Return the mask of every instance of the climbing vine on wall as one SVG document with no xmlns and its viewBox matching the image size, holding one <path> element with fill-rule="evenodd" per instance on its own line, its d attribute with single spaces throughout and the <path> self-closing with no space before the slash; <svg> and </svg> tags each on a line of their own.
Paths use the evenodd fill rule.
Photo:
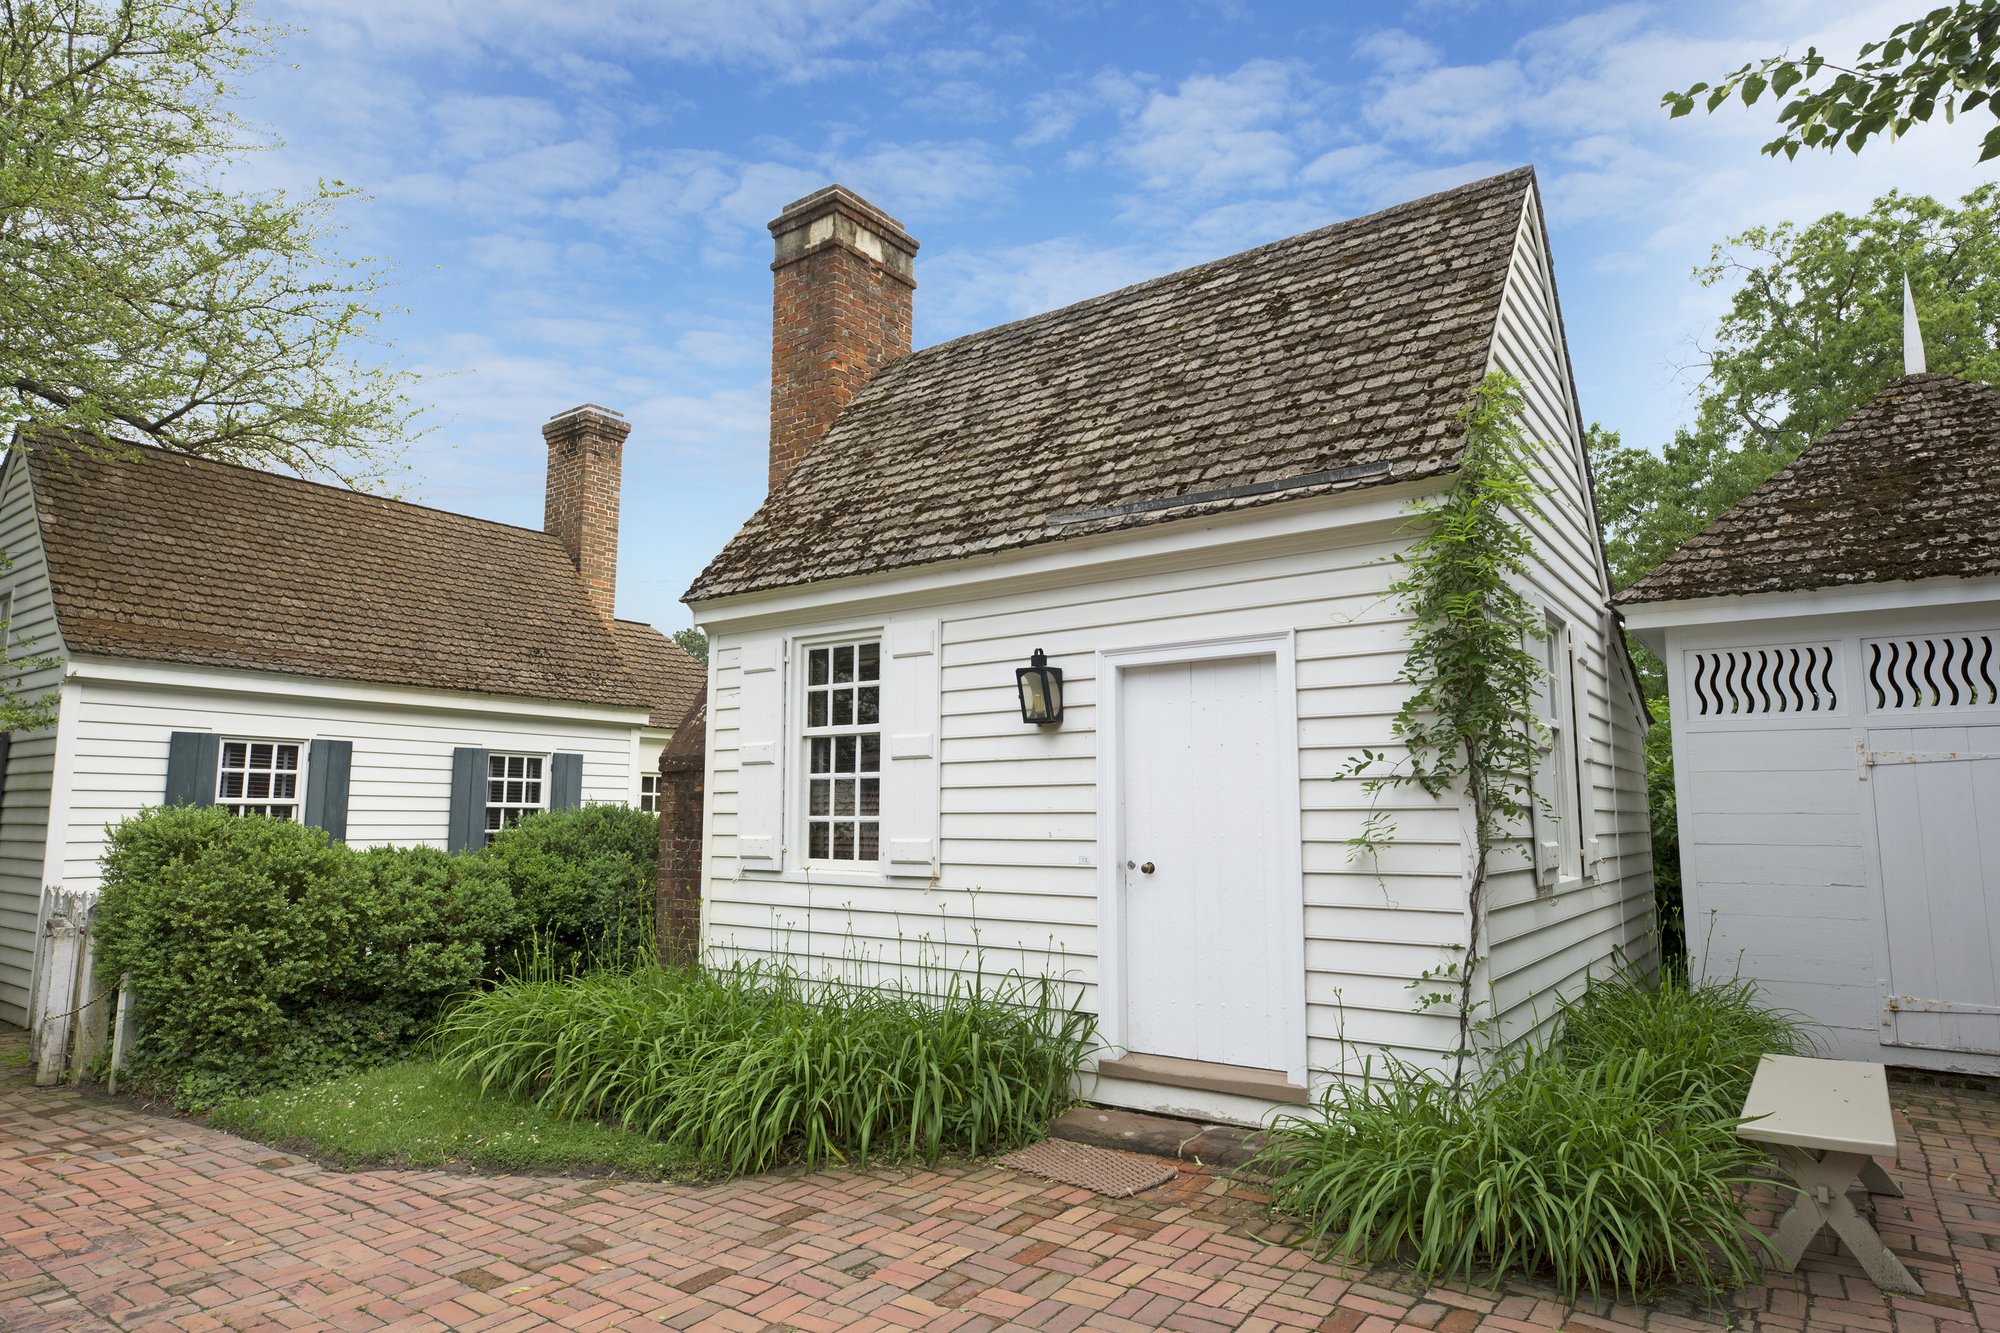
<svg viewBox="0 0 2000 1333">
<path fill-rule="evenodd" d="M 1519 590 L 1534 548 L 1523 518 L 1543 494 L 1529 467 L 1542 446 L 1524 433 L 1519 382 L 1497 372 L 1484 378 L 1461 417 L 1466 432 L 1457 470 L 1448 488 L 1411 506 L 1417 536 L 1395 558 L 1402 569 L 1389 591 L 1414 620 L 1400 681 L 1411 688 L 1392 725 L 1407 753 L 1401 760 L 1365 749 L 1341 774 L 1362 779 L 1369 794 L 1412 784 L 1434 798 L 1461 792 L 1470 808 L 1475 846 L 1468 884 L 1469 935 L 1464 957 L 1426 980 L 1449 985 L 1419 1002 L 1454 1004 L 1460 1032 L 1454 1082 L 1462 1076 L 1474 1024 L 1474 978 L 1481 959 L 1483 902 L 1494 852 L 1530 814 L 1534 800 L 1531 783 L 1546 738 L 1532 701 L 1547 672 L 1532 645 L 1546 634 L 1543 615 Z M 1356 855 L 1377 854 L 1395 837 L 1392 819 L 1377 809 L 1349 845 Z"/>
</svg>

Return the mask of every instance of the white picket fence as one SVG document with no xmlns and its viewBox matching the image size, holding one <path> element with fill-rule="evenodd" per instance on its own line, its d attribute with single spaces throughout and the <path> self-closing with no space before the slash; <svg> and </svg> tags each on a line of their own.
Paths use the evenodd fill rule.
<svg viewBox="0 0 2000 1333">
<path fill-rule="evenodd" d="M 121 1066 L 129 1015 L 123 996 L 101 988 L 96 974 L 92 933 L 98 894 L 93 890 L 66 890 L 58 886 L 45 886 L 40 916 L 39 962 L 31 1008 L 31 1052 L 37 1084 L 79 1079 L 115 1036 L 113 1067 Z M 113 1023 L 115 999 L 119 1022 Z"/>
</svg>

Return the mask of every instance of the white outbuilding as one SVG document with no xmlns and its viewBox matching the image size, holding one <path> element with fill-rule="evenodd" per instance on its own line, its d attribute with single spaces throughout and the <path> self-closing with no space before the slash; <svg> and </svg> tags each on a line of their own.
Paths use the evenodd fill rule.
<svg viewBox="0 0 2000 1333">
<path fill-rule="evenodd" d="M 1371 799 L 1340 772 L 1361 749 L 1392 750 L 1409 622 L 1387 591 L 1411 537 L 1410 503 L 1450 483 L 1472 394 L 1490 371 L 1523 384 L 1527 430 L 1546 442 L 1529 593 L 1547 621 L 1549 751 L 1537 780 L 1546 815 L 1505 849 L 1482 922 L 1481 1011 L 1519 1035 L 1589 974 L 1650 950 L 1652 887 L 1642 771 L 1643 708 L 1613 619 L 1539 196 L 1526 169 L 1334 225 L 1024 320 L 911 352 L 915 241 L 882 211 L 835 186 L 791 205 L 776 222 L 771 494 L 686 597 L 711 639 L 703 906 L 707 945 L 806 964 L 899 966 L 921 955 L 1060 976 L 1076 983 L 1106 1045 L 1087 1095 L 1120 1106 L 1250 1120 L 1380 1052 L 1440 1063 L 1460 1040 L 1452 1017 L 1418 1003 L 1424 976 L 1457 964 L 1468 939 L 1468 818 L 1458 799 L 1385 792 L 1398 836 L 1378 862 L 1350 855 Z M 1062 673 L 1059 713 L 1019 686 L 1036 669 Z"/>
<path fill-rule="evenodd" d="M 1772 1001 L 1820 1024 L 1833 1056 L 1946 1070 L 2000 1074 L 2000 391 L 1945 375 L 1914 373 L 1897 380 L 1619 597 L 1629 627 L 1663 658 L 1669 681 L 1687 928 L 1692 964 L 1708 974 L 1752 976 Z"/>
</svg>

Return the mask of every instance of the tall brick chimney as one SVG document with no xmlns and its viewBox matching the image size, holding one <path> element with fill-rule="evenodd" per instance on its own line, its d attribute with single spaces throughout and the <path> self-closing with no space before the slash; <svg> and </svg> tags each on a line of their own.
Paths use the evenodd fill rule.
<svg viewBox="0 0 2000 1333">
<path fill-rule="evenodd" d="M 614 616 L 623 445 L 632 427 L 620 414 L 587 403 L 552 418 L 542 429 L 548 448 L 544 530 L 556 538 L 579 571 L 591 604 L 608 621 Z"/>
<path fill-rule="evenodd" d="M 833 184 L 787 206 L 769 228 L 775 239 L 773 356 L 768 487 L 774 491 L 864 383 L 883 365 L 911 351 L 913 266 L 918 245 L 895 220 L 841 186 Z"/>
</svg>

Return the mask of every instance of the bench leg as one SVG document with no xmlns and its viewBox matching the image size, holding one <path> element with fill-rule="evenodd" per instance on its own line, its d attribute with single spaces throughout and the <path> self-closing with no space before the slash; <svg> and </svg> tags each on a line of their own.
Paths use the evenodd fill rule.
<svg viewBox="0 0 2000 1333">
<path fill-rule="evenodd" d="M 1787 1146 L 1773 1146 L 1773 1151 L 1799 1188 L 1799 1196 L 1771 1238 L 1787 1271 L 1795 1269 L 1808 1244 L 1823 1226 L 1831 1228 L 1880 1289 L 1920 1295 L 1922 1288 L 1845 1195 L 1874 1159 L 1858 1154 L 1828 1152 L 1817 1156 L 1806 1150 Z"/>
<path fill-rule="evenodd" d="M 1904 1192 L 1873 1157 L 1866 1160 L 1859 1173 L 1859 1181 L 1869 1193 L 1873 1195 L 1899 1198 L 1904 1197 Z"/>
</svg>

